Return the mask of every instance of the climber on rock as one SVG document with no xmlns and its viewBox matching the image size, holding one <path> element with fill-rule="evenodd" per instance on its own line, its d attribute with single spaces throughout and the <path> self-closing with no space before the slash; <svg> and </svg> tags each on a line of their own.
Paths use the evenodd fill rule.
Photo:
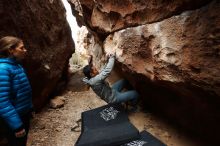
<svg viewBox="0 0 220 146">
<path fill-rule="evenodd" d="M 88 65 L 83 68 L 83 72 L 86 77 L 82 79 L 84 80 L 82 81 L 89 85 L 96 94 L 102 99 L 108 103 L 123 103 L 129 101 L 131 102 L 132 108 L 131 110 L 134 111 L 137 109 L 137 102 L 139 95 L 136 90 L 127 90 L 123 92 L 123 89 L 126 87 L 131 87 L 131 86 L 127 80 L 123 79 L 120 80 L 113 84 L 111 88 L 109 84 L 106 80 L 105 82 L 105 80 L 110 74 L 114 66 L 115 58 L 115 53 L 111 54 L 111 53 L 106 55 L 108 59 L 108 61 L 104 68 L 99 72 L 97 70 L 93 64 L 92 61 L 92 56 L 91 58 Z"/>
</svg>

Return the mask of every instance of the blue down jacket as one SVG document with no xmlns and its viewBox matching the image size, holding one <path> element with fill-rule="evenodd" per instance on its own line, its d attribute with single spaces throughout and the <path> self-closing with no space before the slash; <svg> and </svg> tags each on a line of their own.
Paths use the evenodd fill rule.
<svg viewBox="0 0 220 146">
<path fill-rule="evenodd" d="M 22 128 L 23 124 L 20 118 L 20 116 L 25 114 L 31 111 L 32 107 L 32 94 L 31 87 L 29 83 L 28 79 L 21 65 L 17 63 L 17 61 L 13 58 L 0 58 L 0 118 L 4 120 L 9 126 L 12 130 L 17 131 L 17 130 Z"/>
</svg>

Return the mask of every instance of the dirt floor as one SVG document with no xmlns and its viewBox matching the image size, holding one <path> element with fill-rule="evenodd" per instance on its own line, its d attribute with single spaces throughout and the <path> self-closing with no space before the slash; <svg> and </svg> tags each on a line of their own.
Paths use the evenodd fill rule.
<svg viewBox="0 0 220 146">
<path fill-rule="evenodd" d="M 31 126 L 29 135 L 28 146 L 73 146 L 78 138 L 80 134 L 81 123 L 80 122 L 81 116 L 81 112 L 101 106 L 106 104 L 96 96 L 90 89 L 89 91 L 78 92 L 68 91 L 67 90 L 65 94 L 61 95 L 66 99 L 65 104 L 62 108 L 56 109 L 52 109 L 48 106 L 43 109 L 42 112 L 36 114 L 34 118 L 31 123 Z M 138 112 L 129 114 L 129 118 L 132 123 L 137 127 L 139 131 L 146 130 L 169 146 L 197 146 L 194 141 L 188 138 L 178 131 L 173 127 L 159 118 L 155 116 L 149 112 L 140 111 Z"/>
</svg>

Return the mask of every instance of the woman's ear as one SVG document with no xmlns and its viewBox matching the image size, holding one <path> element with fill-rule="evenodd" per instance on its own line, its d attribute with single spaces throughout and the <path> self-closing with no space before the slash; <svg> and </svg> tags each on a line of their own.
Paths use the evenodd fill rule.
<svg viewBox="0 0 220 146">
<path fill-rule="evenodd" d="M 14 49 L 10 48 L 9 47 L 8 52 L 9 54 L 13 54 Z"/>
</svg>

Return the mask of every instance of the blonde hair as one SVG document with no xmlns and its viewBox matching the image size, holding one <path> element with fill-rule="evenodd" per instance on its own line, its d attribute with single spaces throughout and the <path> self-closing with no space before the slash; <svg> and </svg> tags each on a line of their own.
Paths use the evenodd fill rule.
<svg viewBox="0 0 220 146">
<path fill-rule="evenodd" d="M 6 36 L 0 39 L 0 58 L 9 57 L 10 53 L 9 55 L 9 49 L 15 49 L 19 44 L 20 43 L 23 41 L 19 38 L 11 36 Z"/>
</svg>

